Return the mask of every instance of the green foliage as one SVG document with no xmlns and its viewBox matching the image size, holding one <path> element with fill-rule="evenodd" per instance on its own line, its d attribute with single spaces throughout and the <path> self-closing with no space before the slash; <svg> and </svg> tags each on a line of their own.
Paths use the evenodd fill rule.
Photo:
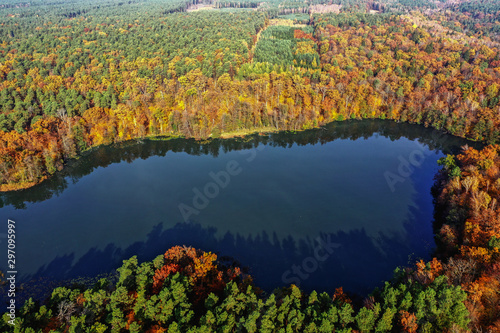
<svg viewBox="0 0 500 333">
<path fill-rule="evenodd" d="M 228 283 L 220 297 L 210 292 L 202 303 L 195 307 L 193 302 L 194 290 L 188 277 L 179 273 L 167 276 L 160 291 L 155 294 L 151 288 L 153 272 L 162 266 L 160 258 L 138 265 L 136 257 L 132 257 L 119 268 L 119 279 L 114 287 L 104 278 L 89 289 L 55 288 L 46 306 L 41 306 L 30 300 L 19 310 L 16 328 L 7 324 L 8 317 L 4 314 L 0 327 L 5 332 L 40 330 L 52 323 L 57 323 L 59 331 L 76 332 L 145 332 L 153 327 L 168 329 L 168 332 L 335 332 L 394 332 L 398 329 L 397 312 L 405 310 L 416 315 L 419 327 L 428 332 L 442 332 L 454 327 L 466 328 L 469 320 L 464 303 L 467 294 L 458 287 L 449 285 L 445 276 L 440 276 L 427 286 L 408 279 L 404 273 L 396 272 L 394 281 L 386 283 L 383 289 L 374 293 L 371 305 L 357 309 L 350 304 L 334 300 L 327 293 L 306 295 L 296 286 L 277 290 L 266 298 L 256 288 L 238 279 Z"/>
<path fill-rule="evenodd" d="M 461 172 L 459 167 L 456 164 L 456 160 L 454 156 L 452 155 L 446 155 L 448 156 L 439 159 L 438 161 L 438 165 L 443 166 L 447 173 L 449 177 L 453 178 L 461 176 Z"/>
<path fill-rule="evenodd" d="M 342 28 L 353 27 L 357 27 L 361 25 L 378 26 L 388 22 L 396 22 L 401 19 L 393 14 L 386 14 L 376 15 L 360 13 L 350 14 L 334 14 L 330 13 L 328 14 L 315 14 L 314 19 L 316 26 L 324 28 L 328 25 L 330 25 Z"/>
<path fill-rule="evenodd" d="M 296 67 L 313 68 L 317 67 L 319 63 L 319 57 L 317 50 L 316 44 L 309 39 L 303 38 L 295 38 L 295 31 L 298 30 L 306 34 L 312 34 L 314 30 L 310 26 L 303 28 L 277 25 L 279 26 L 271 26 L 262 32 L 260 39 L 255 48 L 254 63 L 264 63 L 282 66 L 287 70 L 294 66 Z M 239 75 L 244 77 L 248 76 L 249 67 L 242 68 L 245 72 Z M 257 74 L 258 71 L 251 71 Z"/>
<path fill-rule="evenodd" d="M 229 13 L 219 11 L 184 13 L 190 1 L 186 0 L 154 0 L 121 2 L 105 0 L 96 5 L 88 0 L 81 1 L 72 0 L 62 3 L 55 1 L 35 1 L 25 8 L 16 3 L 0 7 L 0 36 L 13 35 L 7 40 L 0 40 L 0 67 L 12 59 L 9 55 L 15 55 L 15 60 L 4 70 L 0 69 L 0 79 L 15 83 L 0 91 L 0 129 L 4 131 L 15 130 L 22 134 L 43 115 L 56 115 L 59 109 L 64 108 L 69 117 L 80 116 L 90 107 L 116 108 L 118 104 L 127 102 L 127 96 L 136 95 L 139 91 L 124 91 L 126 77 L 147 79 L 147 88 L 141 94 L 150 94 L 168 78 L 184 75 L 194 69 L 200 69 L 206 77 L 216 77 L 229 72 L 235 73 L 243 63 L 248 62 L 254 35 L 264 26 L 265 14 L 260 12 L 248 13 L 243 12 Z M 69 84 L 88 74 L 84 84 Z M 123 73 L 131 71 L 135 72 L 131 77 Z"/>
<path fill-rule="evenodd" d="M 492 236 L 489 241 L 488 244 L 489 248 L 492 249 L 500 249 L 500 238 L 498 238 L 494 236 Z"/>
<path fill-rule="evenodd" d="M 296 23 L 303 24 L 307 24 L 309 21 L 309 15 L 304 13 L 298 13 L 294 14 L 280 15 L 279 18 L 284 19 L 286 19 L 294 21 Z"/>
<path fill-rule="evenodd" d="M 458 286 L 448 284 L 446 276 L 438 276 L 430 285 L 426 286 L 410 280 L 405 282 L 403 277 L 398 278 L 392 283 L 387 282 L 384 288 L 378 296 L 383 300 L 381 304 L 385 312 L 379 324 L 381 328 L 390 326 L 389 319 L 393 317 L 396 311 L 408 311 L 415 314 L 417 318 L 419 327 L 424 327 L 431 332 L 442 332 L 446 330 L 445 328 L 454 325 L 465 328 L 470 321 L 468 312 L 464 304 L 467 297 L 466 293 Z"/>
</svg>

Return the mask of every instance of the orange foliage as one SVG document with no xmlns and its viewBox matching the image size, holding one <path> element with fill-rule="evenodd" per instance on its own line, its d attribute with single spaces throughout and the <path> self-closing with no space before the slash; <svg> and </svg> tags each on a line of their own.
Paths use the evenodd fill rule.
<svg viewBox="0 0 500 333">
<path fill-rule="evenodd" d="M 166 332 L 166 329 L 161 327 L 162 326 L 157 325 L 153 325 L 150 329 L 145 332 L 148 333 L 162 333 Z"/>
<path fill-rule="evenodd" d="M 129 330 L 130 324 L 135 321 L 135 315 L 134 311 L 129 311 L 127 315 L 126 316 L 126 320 L 127 322 L 125 328 L 127 330 Z"/>
<path fill-rule="evenodd" d="M 47 325 L 43 330 L 43 333 L 47 333 L 55 331 L 60 328 L 60 323 L 57 317 L 52 317 Z"/>
<path fill-rule="evenodd" d="M 427 285 L 433 282 L 436 277 L 442 275 L 443 271 L 442 263 L 434 257 L 432 261 L 427 264 L 422 260 L 416 263 L 416 268 L 412 275 L 419 283 Z"/>
<path fill-rule="evenodd" d="M 342 287 L 338 287 L 340 288 L 336 288 L 335 292 L 332 298 L 333 298 L 334 301 L 337 301 L 341 303 L 339 304 L 347 303 L 351 304 L 352 302 L 352 301 L 344 292 Z"/>
<path fill-rule="evenodd" d="M 418 43 L 411 37 L 415 31 L 413 24 L 403 19 L 395 19 L 372 27 L 326 24 L 315 22 L 314 36 L 299 29 L 294 30 L 294 37 L 297 41 L 297 54 L 320 53 L 320 61 L 310 68 L 297 64 L 292 72 L 278 73 L 272 70 L 264 73 L 244 58 L 227 73 L 218 77 L 205 77 L 195 63 L 210 61 L 210 55 L 176 56 L 167 63 L 158 57 L 127 62 L 115 61 L 103 64 L 95 59 L 89 64 L 77 69 L 69 78 L 62 75 L 42 75 L 36 67 L 28 70 L 33 87 L 18 87 L 16 81 L 7 79 L 7 74 L 13 69 L 8 64 L 0 65 L 0 90 L 16 86 L 23 97 L 28 89 L 36 88 L 57 95 L 60 90 L 74 90 L 85 102 L 69 111 L 73 116 L 45 114 L 37 123 L 24 125 L 20 132 L 0 133 L 0 190 L 25 188 L 40 182 L 62 167 L 65 161 L 89 147 L 149 136 L 178 136 L 204 138 L 244 129 L 257 131 L 266 128 L 297 131 L 319 126 L 338 119 L 384 118 L 436 127 L 458 136 L 481 140 L 499 141 L 500 114 L 498 105 L 500 77 L 497 46 L 488 46 L 473 37 L 465 44 L 444 42 L 442 31 L 424 35 Z M 477 164 L 481 176 L 496 181 L 500 173 L 500 167 L 490 161 L 497 160 L 497 149 L 492 147 L 479 153 L 472 150 L 463 155 L 462 164 Z M 140 69 L 168 68 L 169 79 L 160 76 L 143 77 L 137 74 Z M 56 49 L 41 59 L 55 65 L 60 55 Z M 184 63 L 192 69 L 180 76 L 175 69 Z M 460 56 L 475 49 L 472 64 Z M 473 200 L 478 210 L 487 197 L 467 198 Z M 224 57 L 223 52 L 215 52 L 216 63 Z M 110 73 L 101 78 L 93 74 L 104 70 Z M 435 46 L 433 52 L 426 52 L 425 47 L 431 43 Z M 235 73 L 243 76 L 242 80 L 231 80 Z M 397 24 L 399 32 L 388 33 Z M 97 93 L 93 99 L 87 97 L 91 91 Z M 22 55 L 11 52 L 13 60 Z M 74 68 L 68 60 L 64 68 Z M 109 51 L 107 55 L 114 56 L 116 51 Z"/>
<path fill-rule="evenodd" d="M 403 332 L 410 333 L 416 333 L 418 328 L 418 321 L 415 315 L 406 311 L 401 310 L 399 313 L 400 315 L 400 323 L 401 327 L 403 330 Z"/>
<path fill-rule="evenodd" d="M 85 301 L 85 299 L 83 295 L 84 294 L 80 294 L 76 299 L 76 301 L 77 305 L 82 306 L 83 306 L 83 305 Z"/>
<path fill-rule="evenodd" d="M 305 33 L 303 30 L 297 29 L 295 30 L 294 31 L 294 38 L 297 39 L 309 39 L 314 41 L 315 40 L 312 35 L 312 34 Z"/>
<path fill-rule="evenodd" d="M 465 148 L 457 158 L 461 172 L 461 176 L 454 179 L 449 179 L 442 185 L 441 194 L 438 199 L 438 206 L 451 212 L 463 211 L 466 215 L 461 218 L 466 221 L 460 226 L 451 227 L 445 223 L 440 230 L 441 239 L 449 249 L 458 248 L 458 252 L 452 265 L 456 281 L 461 281 L 463 289 L 468 293 L 467 307 L 470 311 L 473 324 L 495 331 L 500 319 L 500 296 L 498 292 L 500 288 L 500 255 L 499 248 L 492 246 L 492 239 L 500 239 L 500 208 L 497 203 L 500 198 L 500 189 L 499 174 L 500 166 L 499 145 L 490 145 L 479 151 L 469 147 Z"/>
<path fill-rule="evenodd" d="M 175 264 L 164 265 L 161 269 L 156 270 L 154 275 L 153 278 L 153 293 L 156 294 L 162 289 L 164 281 L 169 275 L 174 274 L 180 271 L 180 266 Z"/>
<path fill-rule="evenodd" d="M 189 282 L 194 292 L 193 299 L 194 304 L 197 304 L 205 299 L 211 293 L 218 293 L 223 291 L 227 283 L 241 276 L 241 270 L 237 267 L 228 267 L 230 268 L 219 267 L 217 263 L 217 255 L 210 253 L 206 253 L 191 247 L 183 247 L 177 246 L 168 250 L 164 256 L 165 261 L 163 266 L 155 272 L 153 279 L 153 293 L 159 293 L 165 280 L 170 274 L 181 273 L 189 278 Z"/>
</svg>

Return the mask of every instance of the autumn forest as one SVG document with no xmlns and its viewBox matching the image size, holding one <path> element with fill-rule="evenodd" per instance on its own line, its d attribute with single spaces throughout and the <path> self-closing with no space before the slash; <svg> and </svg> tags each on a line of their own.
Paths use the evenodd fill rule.
<svg viewBox="0 0 500 333">
<path fill-rule="evenodd" d="M 259 1 L 247 0 L 171 0 L 29 1 L 7 0 L 0 3 L 0 191 L 11 191 L 33 187 L 64 168 L 67 163 L 95 147 L 141 138 L 190 138 L 206 140 L 280 131 L 302 131 L 345 120 L 377 119 L 417 124 L 485 144 L 482 150 L 464 147 L 461 153 L 443 158 L 432 190 L 435 200 L 434 230 L 437 248 L 432 261 L 397 269 L 392 280 L 362 299 L 345 294 L 340 285 L 334 295 L 305 293 L 292 284 L 267 295 L 238 266 L 220 261 L 216 255 L 187 247 L 174 247 L 152 261 L 140 263 L 133 257 L 118 269 L 117 281 L 100 280 L 94 287 L 58 287 L 45 302 L 29 300 L 19 311 L 18 326 L 10 326 L 6 313 L 0 323 L 1 331 L 24 332 L 468 332 L 500 332 L 500 169 L 500 4 L 493 0 L 460 0 L 456 1 L 356 0 Z"/>
</svg>

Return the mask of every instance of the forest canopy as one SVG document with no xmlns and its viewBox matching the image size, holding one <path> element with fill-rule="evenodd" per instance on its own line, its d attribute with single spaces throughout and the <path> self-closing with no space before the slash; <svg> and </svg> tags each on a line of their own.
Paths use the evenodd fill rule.
<svg viewBox="0 0 500 333">
<path fill-rule="evenodd" d="M 152 261 L 139 264 L 135 257 L 124 261 L 118 272 L 117 283 L 112 283 L 106 279 L 102 279 L 90 289 L 82 286 L 62 287 L 54 289 L 46 304 L 41 306 L 30 299 L 21 309 L 14 326 L 8 324 L 9 316 L 4 313 L 0 327 L 5 332 L 38 331 L 77 331 L 108 332 L 273 332 L 285 331 L 294 332 L 360 332 L 415 332 L 418 328 L 427 332 L 442 332 L 454 329 L 466 328 L 469 321 L 468 312 L 464 304 L 467 295 L 457 286 L 450 285 L 445 276 L 435 276 L 435 262 L 406 272 L 398 271 L 392 281 L 366 299 L 363 306 L 357 306 L 339 287 L 333 296 L 326 293 L 313 292 L 307 295 L 294 285 L 266 295 L 252 283 L 251 277 L 242 273 L 238 267 L 221 263 L 214 254 L 184 247 L 174 247 Z"/>
<path fill-rule="evenodd" d="M 0 5 L 0 190 L 5 191 L 31 187 L 62 169 L 67 162 L 92 147 L 140 138 L 161 136 L 206 139 L 260 132 L 306 130 L 338 120 L 373 118 L 420 124 L 472 140 L 492 144 L 500 144 L 500 9 L 497 1 L 317 0 L 300 1 L 284 0 L 125 0 L 80 1 L 4 0 Z M 173 325 L 181 332 L 185 326 L 202 327 L 237 327 L 251 331 L 269 324 L 271 316 L 281 316 L 278 327 L 291 330 L 306 329 L 377 331 L 454 331 L 466 328 L 500 330 L 498 244 L 500 238 L 497 203 L 499 170 L 498 145 L 477 151 L 465 148 L 462 155 L 446 157 L 436 185 L 438 259 L 403 272 L 365 304 L 352 305 L 340 296 L 303 295 L 294 287 L 265 298 L 235 271 L 221 271 L 213 259 L 211 269 L 223 278 L 208 279 L 214 289 L 196 285 L 179 264 L 161 271 L 171 289 L 153 288 L 148 278 L 164 267 L 160 259 L 140 266 L 131 260 L 122 268 L 120 282 L 112 285 L 105 281 L 93 289 L 60 289 L 44 307 L 27 302 L 23 311 L 24 325 L 59 329 L 97 324 L 93 329 L 106 331 L 105 325 L 140 331 L 140 324 L 153 331 Z M 444 300 L 443 307 L 423 311 L 423 304 Z M 153 289 L 175 303 L 163 305 Z M 190 261 L 202 256 L 214 257 L 191 250 Z M 245 310 L 232 312 L 241 305 Z"/>
<path fill-rule="evenodd" d="M 480 20 L 472 34 L 437 23 L 435 9 L 426 17 L 421 14 L 406 16 L 385 8 L 392 3 L 365 4 L 361 1 L 342 1 L 335 3 L 285 1 L 264 3 L 268 7 L 244 10 L 250 2 L 203 2 L 150 0 L 146 2 L 108 0 L 97 2 L 68 1 L 61 4 L 55 1 L 7 2 L 0 7 L 0 189 L 8 190 L 28 187 L 41 181 L 63 167 L 67 161 L 93 146 L 149 136 L 217 137 L 237 131 L 302 130 L 345 119 L 379 118 L 423 124 L 469 139 L 494 143 L 500 141 L 499 114 L 500 59 L 497 44 L 479 35 L 488 25 L 486 16 L 494 10 L 495 5 L 472 3 L 462 13 L 474 12 L 473 20 Z M 331 6 L 332 13 L 317 13 L 304 10 L 283 13 L 272 10 L 301 6 Z M 290 13 L 308 15 L 297 20 Z M 193 10 L 199 6 L 207 6 L 208 10 Z"/>
</svg>

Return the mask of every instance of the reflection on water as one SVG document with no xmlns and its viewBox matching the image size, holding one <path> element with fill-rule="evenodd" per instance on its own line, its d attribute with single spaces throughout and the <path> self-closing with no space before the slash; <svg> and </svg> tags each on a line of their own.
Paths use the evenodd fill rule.
<svg viewBox="0 0 500 333">
<path fill-rule="evenodd" d="M 243 139 L 206 141 L 182 140 L 131 142 L 93 150 L 47 181 L 30 189 L 0 195 L 2 216 L 17 221 L 17 257 L 19 274 L 25 279 L 47 277 L 63 279 L 107 272 L 119 266 L 124 259 L 137 254 L 141 260 L 151 259 L 173 245 L 189 245 L 235 258 L 254 276 L 257 284 L 269 290 L 287 283 L 298 283 L 307 290 L 331 291 L 341 285 L 352 291 L 365 293 L 389 277 L 395 267 L 420 257 L 428 257 L 433 246 L 431 185 L 437 168 L 436 160 L 445 153 L 456 152 L 465 141 L 414 125 L 377 121 L 349 121 L 306 132 L 247 137 Z M 318 256 L 318 244 L 333 243 Z M 412 156 L 415 166 L 405 169 Z"/>
</svg>

